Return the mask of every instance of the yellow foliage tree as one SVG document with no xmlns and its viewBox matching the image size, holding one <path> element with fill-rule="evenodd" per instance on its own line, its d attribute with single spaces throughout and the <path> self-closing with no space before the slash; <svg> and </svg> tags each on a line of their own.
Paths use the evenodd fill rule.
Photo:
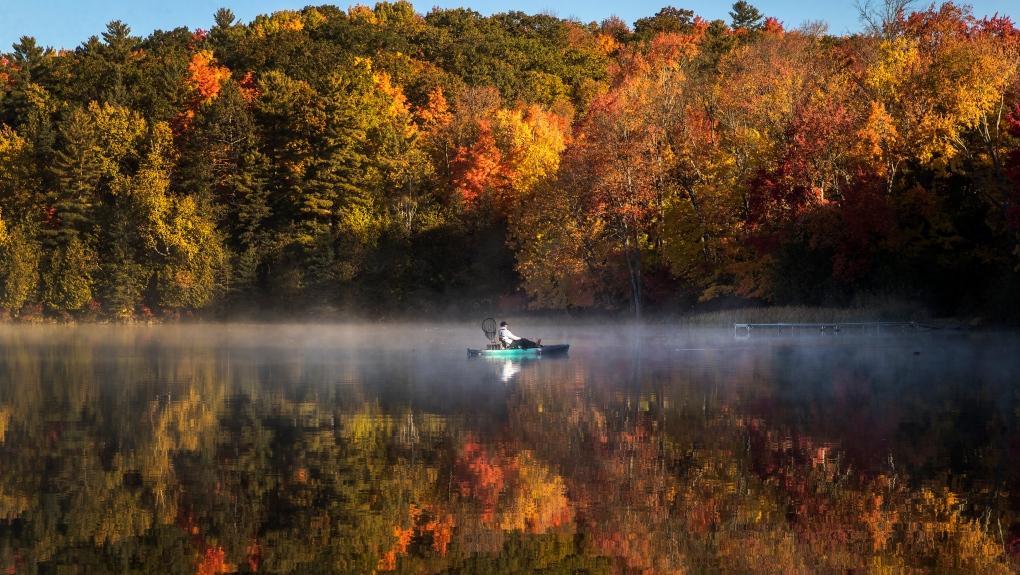
<svg viewBox="0 0 1020 575">
<path fill-rule="evenodd" d="M 517 194 L 525 194 L 532 190 L 537 183 L 556 174 L 559 166 L 560 156 L 567 144 L 564 122 L 559 117 L 536 106 L 537 105 L 511 110 L 499 110 L 494 118 L 493 129 L 497 145 L 501 150 L 506 166 L 507 179 L 511 189 Z"/>
<path fill-rule="evenodd" d="M 899 35 L 879 42 L 862 77 L 863 95 L 871 106 L 867 120 L 859 132 L 862 153 L 879 162 L 890 192 L 906 161 L 915 160 L 922 165 L 944 168 L 961 152 L 967 153 L 964 134 L 978 127 L 987 116 L 1000 106 L 1003 93 L 1016 74 L 1017 65 L 1002 42 L 969 30 L 965 12 L 929 12 L 914 15 L 908 23 L 902 25 Z"/>
<path fill-rule="evenodd" d="M 156 273 L 159 280 L 161 303 L 169 308 L 199 308 L 211 301 L 219 292 L 226 265 L 226 255 L 214 221 L 201 211 L 191 196 L 175 197 L 169 193 L 170 179 L 169 173 L 174 159 L 171 129 L 166 123 L 157 123 L 152 128 L 149 151 L 139 170 L 125 185 L 140 217 L 138 223 L 139 233 L 156 266 Z"/>
</svg>

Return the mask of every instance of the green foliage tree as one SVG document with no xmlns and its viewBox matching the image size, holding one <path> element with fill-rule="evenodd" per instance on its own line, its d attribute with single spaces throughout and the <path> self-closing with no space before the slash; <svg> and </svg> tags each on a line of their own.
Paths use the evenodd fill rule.
<svg viewBox="0 0 1020 575">
<path fill-rule="evenodd" d="M 0 307 L 17 317 L 21 309 L 34 298 L 39 281 L 39 270 L 41 255 L 40 247 L 25 230 L 20 228 L 4 229 L 0 236 Z M 0 227 L 4 227 L 1 220 Z"/>
<path fill-rule="evenodd" d="M 52 251 L 43 280 L 42 302 L 50 309 L 59 313 L 68 313 L 81 310 L 93 301 L 94 275 L 97 263 L 94 250 L 76 236 L 70 238 L 67 242 Z"/>
<path fill-rule="evenodd" d="M 731 20 L 730 26 L 735 30 L 743 29 L 752 32 L 761 30 L 764 25 L 764 16 L 758 9 L 748 2 L 744 0 L 739 0 L 732 5 L 732 9 L 729 13 Z"/>
<path fill-rule="evenodd" d="M 637 38 L 650 39 L 660 33 L 688 33 L 693 29 L 695 13 L 691 10 L 668 6 L 663 8 L 653 16 L 639 19 L 634 24 L 634 33 Z"/>
</svg>

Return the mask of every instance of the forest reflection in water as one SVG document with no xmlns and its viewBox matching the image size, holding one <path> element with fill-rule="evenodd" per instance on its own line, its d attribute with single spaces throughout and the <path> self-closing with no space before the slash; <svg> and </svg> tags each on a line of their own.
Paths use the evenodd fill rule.
<svg viewBox="0 0 1020 575">
<path fill-rule="evenodd" d="M 468 360 L 463 349 L 478 342 L 477 328 L 460 326 L 221 326 L 172 327 L 0 327 L 0 573 L 383 573 L 729 573 L 902 572 L 1005 573 L 1016 571 L 1020 536 L 1020 355 L 1016 336 L 991 333 L 735 340 L 728 331 L 677 332 L 663 328 L 546 327 L 538 336 L 573 344 L 568 358 L 524 361 Z"/>
</svg>

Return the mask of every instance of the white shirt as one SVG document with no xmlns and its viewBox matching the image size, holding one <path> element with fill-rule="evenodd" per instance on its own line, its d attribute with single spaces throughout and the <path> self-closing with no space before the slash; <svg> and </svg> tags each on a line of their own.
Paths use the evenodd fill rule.
<svg viewBox="0 0 1020 575">
<path fill-rule="evenodd" d="M 514 341 L 522 339 L 515 335 L 505 326 L 500 326 L 498 338 L 506 345 L 508 345 Z"/>
</svg>

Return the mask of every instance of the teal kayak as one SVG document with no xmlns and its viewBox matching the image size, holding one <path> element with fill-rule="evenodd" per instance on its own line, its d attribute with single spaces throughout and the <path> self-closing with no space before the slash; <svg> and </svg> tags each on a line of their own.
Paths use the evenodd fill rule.
<svg viewBox="0 0 1020 575">
<path fill-rule="evenodd" d="M 546 345 L 535 348 L 527 349 L 474 349 L 468 348 L 467 352 L 469 357 L 479 356 L 484 357 L 508 357 L 506 358 L 543 356 L 563 354 L 567 353 L 569 346 L 568 344 L 558 344 L 556 345 Z"/>
</svg>

